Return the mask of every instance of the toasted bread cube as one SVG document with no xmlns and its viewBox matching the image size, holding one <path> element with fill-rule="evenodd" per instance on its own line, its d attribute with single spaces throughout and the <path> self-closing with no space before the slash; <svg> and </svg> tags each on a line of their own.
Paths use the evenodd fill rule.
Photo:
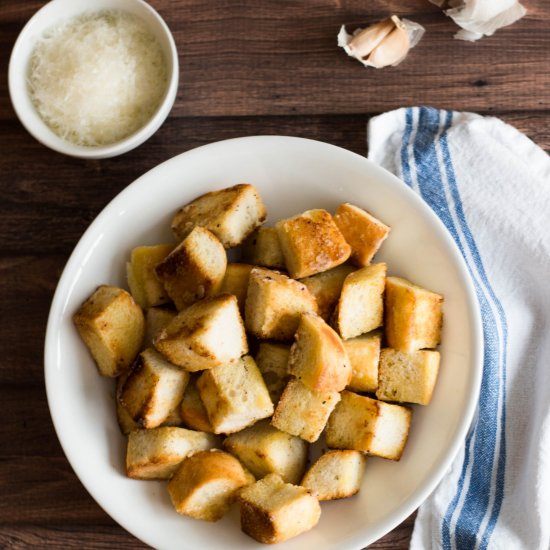
<svg viewBox="0 0 550 550">
<path fill-rule="evenodd" d="M 369 265 L 379 248 L 390 232 L 390 228 L 366 211 L 356 206 L 349 203 L 343 203 L 337 209 L 334 220 L 346 240 L 351 246 L 352 251 L 350 258 L 353 263 L 360 267 Z"/>
<path fill-rule="evenodd" d="M 442 321 L 442 308 L 443 296 L 429 291 L 402 278 L 394 277 L 388 277 L 386 281 L 385 306 L 385 335 L 389 347 L 405 352 L 412 352 L 419 349 L 434 348 L 439 345 Z"/>
<path fill-rule="evenodd" d="M 134 420 L 130 414 L 121 402 L 120 400 L 123 387 L 128 377 L 131 373 L 131 370 L 123 372 L 120 376 L 116 378 L 116 390 L 115 397 L 117 421 L 122 434 L 127 435 L 132 431 L 141 428 L 140 424 Z"/>
<path fill-rule="evenodd" d="M 284 257 L 278 237 L 276 228 L 272 227 L 258 227 L 244 243 L 242 252 L 244 260 L 251 264 L 271 268 L 284 270 L 286 266 Z"/>
<path fill-rule="evenodd" d="M 198 380 L 197 385 L 201 399 L 205 407 L 211 424 L 215 433 L 233 433 L 241 430 L 259 420 L 273 415 L 273 405 L 261 374 L 252 357 L 246 356 L 234 364 L 224 364 L 204 372 Z"/>
<path fill-rule="evenodd" d="M 288 368 L 289 373 L 313 390 L 322 392 L 343 390 L 350 381 L 352 372 L 350 362 L 341 339 L 332 328 L 328 326 L 322 318 L 315 314 L 307 313 L 302 315 L 299 326 L 295 335 L 295 341 L 291 347 Z"/>
<path fill-rule="evenodd" d="M 334 313 L 333 324 L 337 329 L 343 339 L 349 339 L 371 331 L 382 325 L 383 319 L 383 296 L 386 273 L 386 264 L 382 263 L 368 266 L 355 271 L 346 277 L 338 304 Z"/>
<path fill-rule="evenodd" d="M 225 248 L 229 248 L 239 245 L 251 234 L 253 230 L 265 221 L 267 214 L 265 207 L 259 194 L 255 187 L 249 184 L 239 184 L 234 186 L 217 191 L 206 193 L 180 209 L 173 218 L 172 225 L 172 230 L 178 239 L 183 239 L 197 226 L 205 227 L 218 237 Z"/>
<path fill-rule="evenodd" d="M 209 433 L 213 433 L 213 429 L 208 418 L 207 412 L 201 399 L 196 383 L 198 379 L 198 375 L 192 375 L 187 387 L 180 405 L 180 415 L 185 425 L 192 429 Z"/>
<path fill-rule="evenodd" d="M 285 260 L 286 267 L 291 277 L 300 279 L 328 270 L 345 262 L 350 256 L 351 248 L 336 225 L 331 215 L 325 210 L 324 209 L 309 210 L 291 218 L 280 220 L 276 225 L 277 232 Z"/>
<path fill-rule="evenodd" d="M 258 480 L 271 473 L 276 473 L 286 482 L 296 484 L 300 482 L 305 469 L 308 453 L 308 446 L 306 442 L 299 438 L 281 431 L 270 425 L 269 420 L 263 420 L 244 430 L 227 437 L 223 443 L 223 447 L 229 452 L 237 457 Z"/>
<path fill-rule="evenodd" d="M 135 359 L 141 347 L 144 335 L 144 316 L 142 310 L 127 291 L 113 286 L 102 285 L 82 304 L 73 317 L 73 321 L 82 339 L 88 348 L 102 376 L 111 377 L 116 377 L 129 368 Z"/>
<path fill-rule="evenodd" d="M 239 263 L 228 263 L 223 281 L 220 289 L 220 293 L 226 293 L 235 295 L 238 301 L 240 312 L 244 314 L 245 303 L 246 299 L 250 273 L 253 267 L 252 265 Z"/>
<path fill-rule="evenodd" d="M 225 274 L 227 263 L 227 256 L 225 250 L 219 240 L 209 231 L 201 227 L 196 227 L 163 261 L 156 266 L 155 271 L 158 278 L 162 283 L 168 295 L 172 299 L 178 310 L 184 309 L 199 300 L 216 294 L 220 288 Z"/>
<path fill-rule="evenodd" d="M 329 418 L 325 432 L 326 442 L 329 448 L 358 450 L 368 454 L 394 460 L 400 459 L 408 437 L 412 413 L 410 408 L 373 399 L 346 390 L 341 393 L 341 399 Z"/>
<path fill-rule="evenodd" d="M 146 311 L 145 318 L 145 334 L 142 346 L 142 349 L 146 349 L 150 347 L 154 347 L 154 341 L 161 331 L 163 329 L 174 319 L 177 313 L 172 310 L 159 307 L 151 307 Z"/>
<path fill-rule="evenodd" d="M 169 244 L 162 244 L 153 246 L 142 246 L 132 249 L 130 262 L 126 263 L 128 285 L 131 293 L 135 301 L 144 309 L 168 303 L 170 299 L 165 290 L 163 285 L 156 275 L 155 269 L 158 264 L 164 260 L 169 253 L 173 250 L 174 246 Z"/>
<path fill-rule="evenodd" d="M 235 500 L 238 492 L 241 488 L 254 482 L 254 477 L 246 471 L 237 459 L 230 454 L 217 450 L 198 452 L 184 460 L 168 484 L 168 490 L 173 504 L 176 510 L 180 514 L 207 521 L 218 521 L 229 509 L 231 505 Z"/>
<path fill-rule="evenodd" d="M 359 491 L 364 474 L 366 458 L 362 452 L 353 450 L 332 450 L 323 454 L 308 470 L 303 478 L 301 485 L 310 491 L 320 501 L 346 498 L 354 495 Z"/>
<path fill-rule="evenodd" d="M 377 331 L 344 341 L 344 346 L 351 364 L 352 370 L 352 374 L 351 379 L 348 385 L 348 389 L 359 392 L 375 392 L 378 386 L 378 378 L 381 342 L 381 334 L 378 330 Z"/>
<path fill-rule="evenodd" d="M 191 454 L 213 448 L 218 442 L 217 438 L 213 435 L 177 427 L 158 427 L 160 428 L 133 431 L 129 434 L 126 458 L 126 470 L 129 477 L 137 479 L 169 479 L 184 459 Z"/>
<path fill-rule="evenodd" d="M 189 379 L 189 373 L 165 360 L 163 356 L 154 349 L 150 348 L 140 354 L 140 358 L 125 382 L 120 395 L 120 401 L 133 419 L 145 428 L 154 428 L 162 424 L 181 401 Z"/>
<path fill-rule="evenodd" d="M 317 392 L 310 389 L 295 378 L 291 378 L 284 390 L 275 410 L 271 423 L 275 427 L 292 435 L 297 436 L 309 442 L 313 442 L 317 440 L 322 432 L 332 411 L 340 400 L 340 393 L 331 391 L 327 392 Z"/>
<path fill-rule="evenodd" d="M 249 350 L 243 323 L 239 311 L 236 296 L 224 294 L 212 298 L 208 298 L 196 303 L 179 313 L 157 337 L 154 342 L 155 347 L 171 362 L 191 372 L 212 368 L 221 364 L 234 363 Z"/>
<path fill-rule="evenodd" d="M 304 285 L 278 272 L 256 267 L 251 270 L 245 308 L 245 322 L 247 330 L 255 336 L 262 339 L 271 339 L 281 341 L 291 341 L 299 323 L 301 314 L 307 312 L 317 313 L 317 305 L 313 297 Z"/>
<path fill-rule="evenodd" d="M 379 384 L 376 395 L 379 400 L 414 403 L 426 406 L 430 402 L 437 378 L 440 361 L 440 353 L 432 350 L 424 350 L 413 352 L 409 354 L 388 348 L 381 350 L 379 373 Z"/>
<path fill-rule="evenodd" d="M 318 306 L 319 315 L 326 321 L 329 322 L 332 314 L 339 299 L 345 278 L 352 272 L 356 270 L 353 266 L 347 265 L 341 265 L 332 269 L 303 279 L 300 282 L 304 284 L 315 298 Z"/>
<path fill-rule="evenodd" d="M 319 521 L 321 510 L 318 500 L 314 497 L 303 487 L 286 483 L 276 474 L 271 474 L 242 490 L 238 497 L 241 510 L 241 527 L 242 531 L 259 542 L 269 544 L 279 543 L 305 532 L 314 527 Z"/>
<path fill-rule="evenodd" d="M 271 400 L 275 405 L 278 401 L 289 379 L 288 367 L 288 363 L 290 352 L 290 346 L 284 344 L 280 344 L 268 342 L 261 342 L 256 355 L 255 360 L 270 394 Z"/>
</svg>

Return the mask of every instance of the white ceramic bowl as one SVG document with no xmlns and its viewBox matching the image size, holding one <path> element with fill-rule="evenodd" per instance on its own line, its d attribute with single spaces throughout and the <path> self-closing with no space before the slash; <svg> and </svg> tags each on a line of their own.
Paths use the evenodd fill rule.
<svg viewBox="0 0 550 550">
<path fill-rule="evenodd" d="M 393 228 L 376 259 L 387 262 L 391 274 L 401 275 L 444 295 L 444 324 L 441 349 L 442 359 L 440 374 L 431 405 L 414 409 L 410 438 L 401 461 L 395 462 L 369 457 L 362 491 L 352 498 L 322 504 L 322 518 L 315 529 L 279 546 L 285 550 L 360 549 L 387 533 L 413 512 L 437 485 L 466 435 L 477 401 L 481 375 L 482 336 L 476 298 L 463 260 L 444 226 L 420 198 L 395 177 L 364 158 L 335 146 L 298 138 L 280 137 L 249 137 L 220 142 L 189 151 L 154 168 L 125 189 L 103 210 L 78 243 L 61 277 L 50 312 L 45 347 L 45 376 L 50 410 L 61 444 L 75 472 L 96 501 L 123 527 L 153 547 L 164 549 L 239 549 L 265 548 L 240 532 L 236 508 L 215 525 L 179 516 L 172 508 L 164 483 L 129 480 L 124 475 L 125 438 L 120 434 L 115 417 L 113 380 L 102 379 L 71 322 L 71 316 L 100 283 L 125 285 L 125 263 L 133 246 L 171 241 L 169 226 L 175 209 L 205 192 L 246 181 L 256 184 L 269 210 L 268 223 L 313 207 L 332 210 L 345 200 L 366 208 Z"/>
<path fill-rule="evenodd" d="M 179 65 L 175 42 L 166 24 L 157 12 L 143 0 L 65 0 L 52 0 L 34 14 L 22 30 L 16 41 L 10 57 L 8 76 L 10 97 L 16 114 L 29 133 L 44 145 L 58 152 L 75 157 L 94 159 L 107 158 L 123 154 L 139 146 L 155 133 L 167 117 L 175 101 L 179 80 Z M 123 140 L 109 145 L 93 147 L 79 146 L 62 139 L 53 132 L 38 114 L 29 95 L 27 82 L 29 62 L 36 43 L 45 31 L 63 20 L 72 18 L 87 11 L 97 11 L 111 9 L 121 10 L 139 17 L 157 39 L 164 53 L 167 63 L 168 73 L 167 86 L 163 100 L 153 117 L 140 129 Z"/>
</svg>

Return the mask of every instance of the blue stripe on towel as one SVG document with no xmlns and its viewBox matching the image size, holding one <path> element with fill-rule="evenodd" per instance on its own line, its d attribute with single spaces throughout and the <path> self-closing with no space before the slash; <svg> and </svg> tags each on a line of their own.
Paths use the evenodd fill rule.
<svg viewBox="0 0 550 550">
<path fill-rule="evenodd" d="M 474 548 L 478 539 L 481 548 L 485 548 L 494 528 L 502 502 L 505 460 L 505 425 L 504 394 L 507 327 L 503 309 L 488 280 L 477 248 L 464 214 L 445 133 L 452 123 L 452 113 L 448 112 L 443 127 L 439 121 L 439 110 L 420 107 L 418 125 L 413 147 L 413 159 L 409 158 L 408 145 L 413 129 L 413 111 L 410 107 L 406 112 L 406 124 L 401 151 L 403 177 L 409 186 L 414 187 L 410 163 L 414 161 L 421 196 L 432 208 L 447 227 L 465 259 L 474 282 L 481 309 L 485 342 L 483 375 L 478 414 L 473 429 L 467 437 L 463 464 L 456 492 L 449 505 L 442 524 L 442 540 L 444 548 L 452 548 L 451 525 L 461 498 L 465 497 L 456 522 L 455 540 L 458 548 Z M 496 446 L 499 415 L 502 419 L 497 464 L 495 496 L 490 512 L 489 520 L 479 540 L 478 532 L 489 507 Z M 442 175 L 446 176 L 453 204 L 449 204 Z M 436 146 L 439 141 L 444 165 L 439 164 Z M 504 342 L 500 341 L 496 322 L 501 326 Z M 464 250 L 462 241 L 464 239 L 468 254 Z M 502 404 L 499 408 L 499 392 Z M 498 313 L 496 319 L 493 309 Z"/>
</svg>

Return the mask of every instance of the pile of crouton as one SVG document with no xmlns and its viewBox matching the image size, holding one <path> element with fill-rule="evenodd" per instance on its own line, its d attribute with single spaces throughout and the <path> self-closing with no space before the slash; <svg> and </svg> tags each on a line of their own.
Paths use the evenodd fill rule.
<svg viewBox="0 0 550 550">
<path fill-rule="evenodd" d="M 442 320 L 442 296 L 396 276 L 388 276 L 386 264 L 371 262 L 391 229 L 360 207 L 342 203 L 333 215 L 322 209 L 309 210 L 265 228 L 266 209 L 256 188 L 246 183 L 205 194 L 180 209 L 173 218 L 172 230 L 179 243 L 135 247 L 126 266 L 129 291 L 103 284 L 74 313 L 74 323 L 103 376 L 116 378 L 116 412 L 121 431 L 128 436 L 126 472 L 130 478 L 168 480 L 168 493 L 179 514 L 207 521 L 219 520 L 236 500 L 240 505 L 242 531 L 262 543 L 277 543 L 311 529 L 320 520 L 320 501 L 347 498 L 359 492 L 367 455 L 399 461 L 407 442 L 413 404 L 428 405 L 435 387 L 439 365 L 439 345 Z M 323 435 L 327 451 L 310 465 L 308 448 Z M 227 249 L 239 247 L 240 263 L 228 261 Z"/>
</svg>

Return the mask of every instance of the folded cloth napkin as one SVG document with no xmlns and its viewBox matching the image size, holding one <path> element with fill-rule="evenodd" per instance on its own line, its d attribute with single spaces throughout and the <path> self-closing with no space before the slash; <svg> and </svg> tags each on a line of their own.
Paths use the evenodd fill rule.
<svg viewBox="0 0 550 550">
<path fill-rule="evenodd" d="M 478 408 L 469 433 L 451 468 L 437 488 L 419 509 L 410 549 L 506 549 L 547 550 L 550 546 L 550 157 L 519 131 L 495 118 L 423 107 L 396 110 L 371 119 L 368 130 L 369 158 L 394 173 L 422 197 L 446 225 L 465 259 L 474 283 L 481 310 L 485 346 L 482 384 Z"/>
</svg>

